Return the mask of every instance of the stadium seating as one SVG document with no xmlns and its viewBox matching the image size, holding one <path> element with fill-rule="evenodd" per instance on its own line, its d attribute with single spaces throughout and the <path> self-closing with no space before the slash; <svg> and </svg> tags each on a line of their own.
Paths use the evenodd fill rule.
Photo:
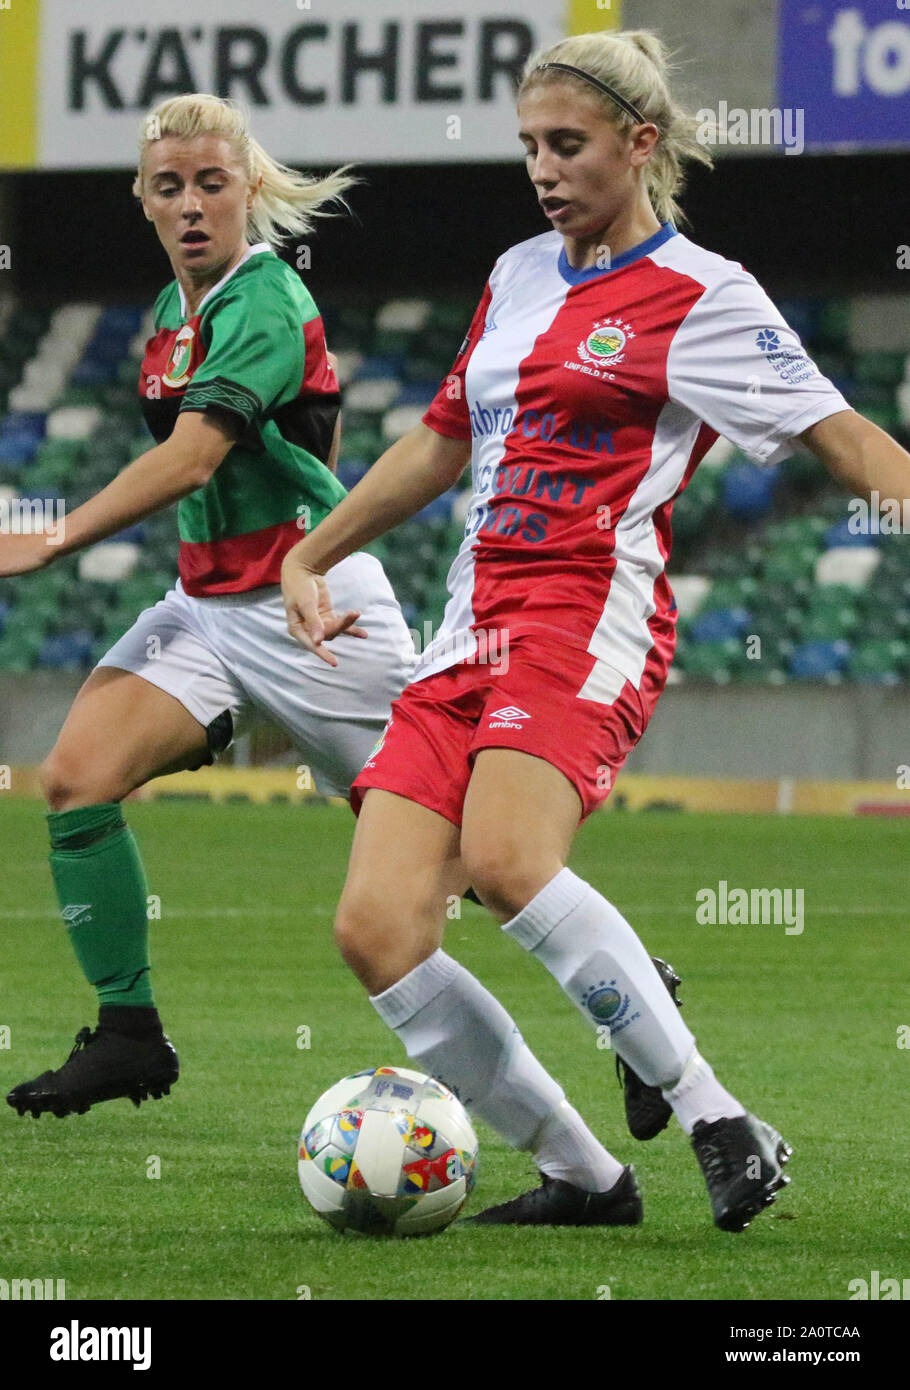
<svg viewBox="0 0 910 1390">
<path fill-rule="evenodd" d="M 671 579 L 678 605 L 679 641 L 674 679 L 753 682 L 816 681 L 892 685 L 910 679 L 910 549 L 905 538 L 856 526 L 844 496 L 814 457 L 802 449 L 771 467 L 756 465 L 725 439 L 717 440 L 674 507 Z M 50 310 L 0 302 L 0 507 L 65 497 L 69 510 L 91 495 L 151 444 L 136 401 L 137 366 L 152 328 L 150 309 L 135 305 L 69 304 Z M 34 576 L 0 581 L 0 671 L 85 668 L 105 651 L 142 609 L 160 599 L 175 577 L 176 527 L 169 512 Z M 326 304 L 322 313 L 344 391 L 344 428 L 337 476 L 350 489 L 385 448 L 419 421 L 455 355 L 475 306 L 466 300 L 413 298 L 371 306 Z M 881 295 L 853 300 L 781 300 L 782 311 L 803 338 L 821 369 L 859 409 L 906 444 L 910 438 L 910 306 L 901 302 L 883 336 Z M 385 564 L 410 625 L 423 636 L 443 615 L 446 573 L 462 536 L 470 493 L 468 476 L 415 517 L 369 547 Z"/>
</svg>

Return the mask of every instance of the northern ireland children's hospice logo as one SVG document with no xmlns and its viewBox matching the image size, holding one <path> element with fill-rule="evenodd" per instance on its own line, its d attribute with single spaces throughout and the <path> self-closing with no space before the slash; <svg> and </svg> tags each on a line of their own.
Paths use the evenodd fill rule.
<svg viewBox="0 0 910 1390">
<path fill-rule="evenodd" d="M 617 317 L 611 317 L 596 322 L 587 336 L 577 347 L 578 356 L 582 361 L 594 366 L 607 367 L 620 363 L 624 360 L 627 344 L 636 336 L 630 325 Z"/>
<path fill-rule="evenodd" d="M 178 388 L 186 383 L 189 378 L 194 336 L 194 330 L 192 326 L 186 324 L 178 333 L 163 376 L 164 383 L 171 388 Z"/>
</svg>

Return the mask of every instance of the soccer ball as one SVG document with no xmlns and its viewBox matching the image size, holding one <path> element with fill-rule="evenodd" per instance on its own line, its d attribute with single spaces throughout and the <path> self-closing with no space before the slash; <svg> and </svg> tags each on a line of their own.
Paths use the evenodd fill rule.
<svg viewBox="0 0 910 1390">
<path fill-rule="evenodd" d="M 473 1185 L 478 1144 L 467 1113 L 452 1092 L 439 1081 L 405 1068 L 370 1068 L 341 1080 L 318 1099 L 305 1118 L 299 1145 L 298 1172 L 303 1192 L 316 1212 L 336 1229 L 400 1236 L 427 1234 L 444 1229 L 457 1215 Z"/>
</svg>

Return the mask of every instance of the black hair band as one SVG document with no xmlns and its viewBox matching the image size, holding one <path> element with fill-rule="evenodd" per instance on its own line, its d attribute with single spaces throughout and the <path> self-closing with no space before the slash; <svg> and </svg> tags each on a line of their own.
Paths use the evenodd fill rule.
<svg viewBox="0 0 910 1390">
<path fill-rule="evenodd" d="M 549 62 L 540 65 L 535 71 L 558 69 L 569 73 L 581 78 L 590 83 L 606 94 L 618 105 L 639 123 L 647 123 L 647 118 L 631 103 L 612 87 L 593 75 L 579 68 L 568 64 L 557 62 Z"/>
</svg>

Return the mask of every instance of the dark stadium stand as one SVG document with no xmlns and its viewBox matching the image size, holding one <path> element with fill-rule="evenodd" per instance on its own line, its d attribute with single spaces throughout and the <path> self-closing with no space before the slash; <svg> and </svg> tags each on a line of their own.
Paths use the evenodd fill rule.
<svg viewBox="0 0 910 1390">
<path fill-rule="evenodd" d="M 887 525 L 859 528 L 844 496 L 812 456 L 801 451 L 773 467 L 759 466 L 719 439 L 674 508 L 671 579 L 679 606 L 680 638 L 673 680 L 784 682 L 795 680 L 896 684 L 910 680 L 910 554 Z M 151 444 L 134 396 L 138 363 L 151 324 L 144 307 L 82 303 L 41 310 L 7 301 L 0 308 L 0 505 L 63 498 L 71 511 Z M 161 597 L 175 577 L 175 516 L 167 512 L 35 575 L 0 581 L 0 671 L 88 668 L 130 624 L 138 612 Z M 463 300 L 395 299 L 365 311 L 363 305 L 323 308 L 328 343 L 338 355 L 344 394 L 344 431 L 338 473 L 351 488 L 387 445 L 418 421 L 451 362 L 475 306 Z M 855 407 L 906 445 L 910 436 L 910 357 L 901 352 L 852 349 L 852 301 L 801 299 L 779 305 L 819 364 Z M 382 560 L 411 626 L 422 634 L 443 615 L 447 567 L 461 539 L 469 494 L 467 474 L 460 487 L 444 494 L 415 518 L 370 547 Z"/>
</svg>

